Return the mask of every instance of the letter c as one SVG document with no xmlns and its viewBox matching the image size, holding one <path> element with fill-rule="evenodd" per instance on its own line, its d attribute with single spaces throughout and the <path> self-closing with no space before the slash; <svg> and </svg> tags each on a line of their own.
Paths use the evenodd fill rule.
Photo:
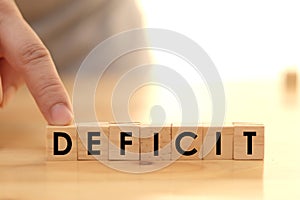
<svg viewBox="0 0 300 200">
<path fill-rule="evenodd" d="M 175 146 L 177 150 L 181 155 L 188 156 L 195 155 L 193 154 L 197 153 L 197 151 L 194 147 L 192 150 L 187 151 L 183 150 L 181 146 L 180 145 L 181 140 L 185 137 L 187 136 L 192 138 L 195 139 L 197 138 L 197 135 L 195 133 L 191 132 L 183 132 L 181 133 L 180 133 L 176 139 L 175 144 Z"/>
</svg>

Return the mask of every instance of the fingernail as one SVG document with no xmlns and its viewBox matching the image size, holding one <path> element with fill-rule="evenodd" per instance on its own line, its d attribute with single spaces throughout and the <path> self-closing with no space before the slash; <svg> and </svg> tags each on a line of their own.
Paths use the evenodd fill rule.
<svg viewBox="0 0 300 200">
<path fill-rule="evenodd" d="M 54 125 L 67 125 L 71 123 L 73 118 L 73 116 L 71 112 L 67 107 L 66 105 L 62 103 L 57 103 L 59 104 L 55 104 L 51 109 L 51 114 L 52 120 L 51 124 Z"/>
</svg>

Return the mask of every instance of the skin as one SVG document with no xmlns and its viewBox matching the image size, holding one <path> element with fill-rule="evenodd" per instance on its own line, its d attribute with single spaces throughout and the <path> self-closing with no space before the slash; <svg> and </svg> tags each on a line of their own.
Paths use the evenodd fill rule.
<svg viewBox="0 0 300 200">
<path fill-rule="evenodd" d="M 13 0 L 0 0 L 0 106 L 4 107 L 9 101 L 20 86 L 25 83 L 35 100 L 42 114 L 50 125 L 69 125 L 72 121 L 73 117 L 70 100 L 61 80 L 57 72 L 49 51 L 47 49 L 36 34 L 23 18 Z"/>
</svg>

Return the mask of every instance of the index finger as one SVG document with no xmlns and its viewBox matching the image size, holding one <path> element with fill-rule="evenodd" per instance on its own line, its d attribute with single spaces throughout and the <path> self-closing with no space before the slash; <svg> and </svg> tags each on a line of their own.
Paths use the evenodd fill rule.
<svg viewBox="0 0 300 200">
<path fill-rule="evenodd" d="M 4 56 L 10 64 L 12 66 L 21 73 L 40 110 L 48 122 L 49 124 L 58 125 L 68 125 L 72 120 L 71 106 L 68 95 L 59 77 L 49 52 L 35 33 L 22 17 L 20 13 L 13 2 L 14 1 L 1 1 L 0 6 L 0 38 L 1 42 L 0 46 Z"/>
</svg>

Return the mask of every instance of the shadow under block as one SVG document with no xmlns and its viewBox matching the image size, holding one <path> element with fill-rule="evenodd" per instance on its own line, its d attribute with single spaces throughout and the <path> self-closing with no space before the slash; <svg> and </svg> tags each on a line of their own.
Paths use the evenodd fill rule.
<svg viewBox="0 0 300 200">
<path fill-rule="evenodd" d="M 171 155 L 172 160 L 182 159 L 183 160 L 197 160 L 202 159 L 201 146 L 202 148 L 202 127 L 192 126 L 172 126 L 171 132 L 172 134 L 172 157 Z"/>
<path fill-rule="evenodd" d="M 206 160 L 232 160 L 233 158 L 233 140 L 234 128 L 235 127 L 231 126 L 223 127 L 204 127 L 203 130 L 203 159 Z"/>
<path fill-rule="evenodd" d="M 236 124 L 234 128 L 234 159 L 239 159 L 243 160 L 248 159 L 263 160 L 264 158 L 264 126 L 262 125 L 240 124 Z"/>
<path fill-rule="evenodd" d="M 168 160 L 171 160 L 171 125 L 169 126 L 153 126 L 141 125 L 140 128 L 140 144 L 141 142 L 140 149 L 140 159 L 146 161 Z"/>
<path fill-rule="evenodd" d="M 104 124 L 98 123 L 85 123 L 83 124 L 78 124 L 77 132 L 78 132 L 77 142 L 78 148 L 77 154 L 78 158 L 78 160 L 108 160 L 108 145 L 109 127 L 108 123 Z"/>
<path fill-rule="evenodd" d="M 138 160 L 140 159 L 139 144 L 140 146 L 139 135 L 139 125 L 135 124 L 110 124 L 109 131 L 109 160 Z"/>
<path fill-rule="evenodd" d="M 46 144 L 47 160 L 73 160 L 71 161 L 77 160 L 77 134 L 76 127 L 73 125 L 69 126 L 47 126 L 47 140 Z"/>
</svg>

